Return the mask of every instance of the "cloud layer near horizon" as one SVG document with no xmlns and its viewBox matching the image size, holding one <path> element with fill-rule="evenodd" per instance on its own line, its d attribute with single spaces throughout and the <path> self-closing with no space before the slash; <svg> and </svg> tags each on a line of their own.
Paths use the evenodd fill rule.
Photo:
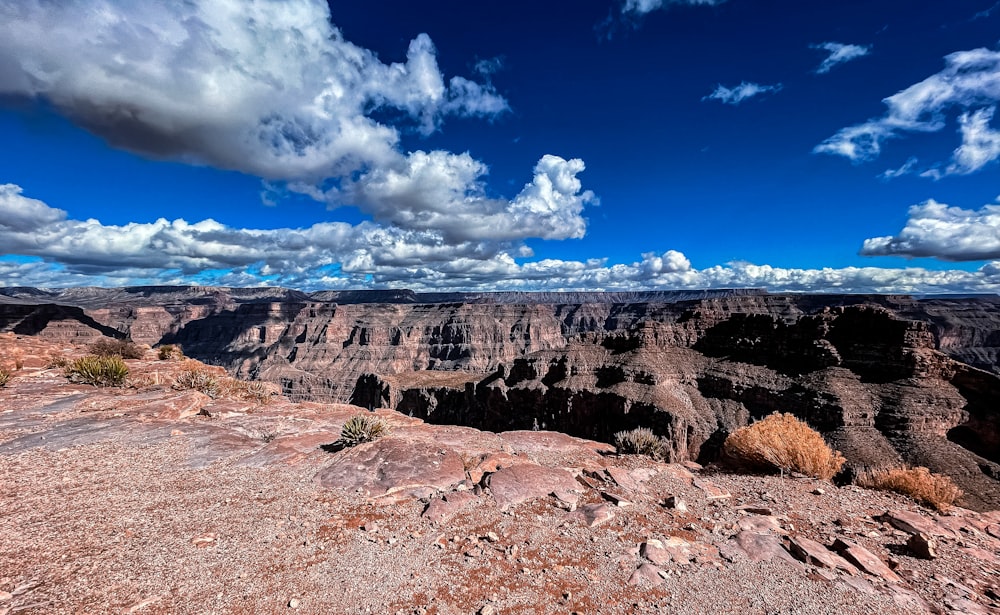
<svg viewBox="0 0 1000 615">
<path fill-rule="evenodd" d="M 932 271 L 920 268 L 851 268 L 793 269 L 735 262 L 696 270 L 681 252 L 646 253 L 630 264 L 610 264 L 604 259 L 577 261 L 548 259 L 529 261 L 526 251 L 489 242 L 444 243 L 435 233 L 387 227 L 367 222 L 353 226 L 342 222 L 320 223 L 305 228 L 247 229 L 229 227 L 210 219 L 196 222 L 161 219 L 149 224 L 105 225 L 96 220 L 71 220 L 64 211 L 23 195 L 19 185 L 0 185 L 0 244 L 10 247 L 10 252 L 36 258 L 28 261 L 0 259 L 0 285 L 49 287 L 82 285 L 205 284 L 236 286 L 278 285 L 306 290 L 322 289 L 406 287 L 416 290 L 616 290 L 761 287 L 774 291 L 821 292 L 897 292 L 901 293 L 990 292 L 1000 291 L 1000 262 L 989 263 L 976 271 Z"/>
</svg>

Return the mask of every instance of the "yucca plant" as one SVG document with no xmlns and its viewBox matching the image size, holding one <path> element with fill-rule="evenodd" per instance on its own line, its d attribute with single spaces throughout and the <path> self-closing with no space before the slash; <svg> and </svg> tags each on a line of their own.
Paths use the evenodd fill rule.
<svg viewBox="0 0 1000 615">
<path fill-rule="evenodd" d="M 73 382 L 89 384 L 96 386 L 121 386 L 125 384 L 129 371 L 127 366 L 120 356 L 103 356 L 89 355 L 77 359 L 66 368 L 66 376 Z"/>
<path fill-rule="evenodd" d="M 350 447 L 367 442 L 373 441 L 389 433 L 389 426 L 385 421 L 375 416 L 359 414 L 352 417 L 346 421 L 341 431 L 341 436 L 338 443 L 344 447 Z"/>
</svg>

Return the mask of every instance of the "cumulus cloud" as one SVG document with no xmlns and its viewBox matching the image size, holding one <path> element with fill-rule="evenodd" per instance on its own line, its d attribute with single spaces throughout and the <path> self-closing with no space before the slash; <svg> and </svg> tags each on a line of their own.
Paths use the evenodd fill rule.
<svg viewBox="0 0 1000 615">
<path fill-rule="evenodd" d="M 319 223 L 306 228 L 256 229 L 233 228 L 209 219 L 195 222 L 161 219 L 147 224 L 106 225 L 96 220 L 72 220 L 61 210 L 25 196 L 17 185 L 1 185 L 0 190 L 0 244 L 6 253 L 21 255 L 15 259 L 0 257 L 0 285 L 53 287 L 87 285 L 118 286 L 141 284 L 207 284 L 241 286 L 278 285 L 306 290 L 352 288 L 411 288 L 415 290 L 619 290 L 759 287 L 778 292 L 995 292 L 1000 290 L 1000 259 L 974 271 L 931 271 L 920 268 L 890 269 L 879 268 L 793 269 L 737 262 L 696 270 L 684 254 L 673 250 L 645 253 L 633 263 L 608 263 L 604 258 L 582 261 L 553 259 L 529 260 L 530 253 L 511 243 L 480 241 L 444 242 L 439 232 L 408 230 L 366 222 L 354 226 L 344 223 Z M 1000 226 L 1000 205 L 978 214 Z M 549 178 L 553 185 L 571 179 Z M 994 248 L 989 259 L 1000 255 L 1000 248 Z M 545 187 L 537 187 L 527 191 L 545 193 Z M 995 235 L 992 246 L 1000 244 Z"/>
<path fill-rule="evenodd" d="M 995 105 L 1000 99 L 1000 52 L 982 48 L 950 54 L 945 59 L 945 67 L 942 71 L 883 100 L 888 109 L 884 116 L 842 129 L 816 147 L 815 152 L 844 156 L 854 161 L 863 161 L 878 157 L 884 142 L 910 132 L 935 132 L 946 127 L 946 112 L 955 109 L 961 110 L 960 126 L 963 142 L 954 152 L 951 163 L 942 170 L 927 174 L 937 177 L 941 175 L 971 173 L 1000 157 L 998 133 L 989 126 Z"/>
<path fill-rule="evenodd" d="M 722 4 L 726 0 L 625 0 L 621 10 L 625 14 L 643 15 L 652 12 L 656 10 L 663 9 L 678 5 L 704 5 L 711 6 Z"/>
<path fill-rule="evenodd" d="M 400 167 L 384 167 L 368 173 L 358 181 L 348 184 L 340 198 L 355 204 L 378 220 L 409 229 L 440 231 L 446 241 L 488 240 L 507 241 L 534 237 L 546 239 L 583 238 L 585 231 L 585 222 L 582 216 L 584 205 L 595 198 L 592 192 L 583 190 L 577 174 L 584 170 L 584 163 L 578 159 L 567 160 L 553 155 L 544 155 L 535 167 L 534 178 L 510 201 L 488 197 L 482 180 L 487 171 L 485 165 L 466 154 L 456 155 L 439 151 L 419 152 L 412 153 Z"/>
<path fill-rule="evenodd" d="M 864 241 L 861 254 L 869 256 L 889 255 L 911 257 L 932 257 L 944 260 L 955 261 L 1000 260 L 1000 205 L 987 205 L 978 210 L 968 210 L 929 200 L 909 208 L 909 217 L 905 226 L 897 235 L 871 238 Z"/>
<path fill-rule="evenodd" d="M 237 170 L 264 178 L 263 202 L 275 206 L 282 191 L 291 190 L 331 204 L 357 206 L 383 226 L 417 232 L 435 232 L 440 242 L 488 240 L 507 242 L 532 237 L 551 239 L 580 238 L 586 232 L 582 209 L 596 198 L 575 177 L 584 169 L 583 161 L 547 155 L 537 162 L 533 181 L 511 199 L 486 193 L 486 165 L 466 154 L 441 151 L 403 153 L 399 148 L 400 130 L 373 119 L 382 109 L 425 134 L 436 130 L 446 115 L 493 117 L 508 110 L 507 101 L 490 86 L 457 76 L 447 79 L 440 71 L 433 42 L 425 33 L 410 41 L 404 62 L 384 63 L 371 51 L 352 44 L 331 24 L 328 4 L 321 0 L 191 0 L 181 3 L 140 3 L 118 0 L 54 3 L 43 0 L 0 0 L 0 94 L 43 100 L 113 145 L 145 155 Z M 485 76 L 501 67 L 502 59 L 480 61 L 475 70 Z"/>
<path fill-rule="evenodd" d="M 780 91 L 783 84 L 765 85 L 749 82 L 741 82 L 739 85 L 729 88 L 719 84 L 713 92 L 703 97 L 702 100 L 718 100 L 725 104 L 737 105 L 750 98 L 763 94 Z"/>
<path fill-rule="evenodd" d="M 829 54 L 816 69 L 816 73 L 821 74 L 828 73 L 833 67 L 846 62 L 866 56 L 871 52 L 871 46 L 866 46 L 833 42 L 823 42 L 825 43 L 810 45 L 810 48 L 824 50 Z"/>
<path fill-rule="evenodd" d="M 318 0 L 197 0 L 161 3 L 103 0 L 53 3 L 46 0 L 0 1 L 0 94 L 43 99 L 111 144 L 149 156 L 202 163 L 272 179 L 317 180 L 395 159 L 398 131 L 368 117 L 372 111 L 382 107 L 403 111 L 424 133 L 433 130 L 445 115 L 491 115 L 507 110 L 507 102 L 490 88 L 456 76 L 447 82 L 438 67 L 434 45 L 425 33 L 410 41 L 405 62 L 386 64 L 370 51 L 348 42 L 331 23 L 327 4 Z"/>
</svg>

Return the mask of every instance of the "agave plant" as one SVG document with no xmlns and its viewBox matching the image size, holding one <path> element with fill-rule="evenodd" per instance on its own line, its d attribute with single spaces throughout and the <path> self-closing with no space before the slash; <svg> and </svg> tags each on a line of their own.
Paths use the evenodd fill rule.
<svg viewBox="0 0 1000 615">
<path fill-rule="evenodd" d="M 122 386 L 125 382 L 129 372 L 128 368 L 120 356 L 101 356 L 90 355 L 79 358 L 66 368 L 66 375 L 71 381 L 98 386 Z"/>
<path fill-rule="evenodd" d="M 389 428 L 386 422 L 375 416 L 359 414 L 352 417 L 346 421 L 341 431 L 341 436 L 338 443 L 344 447 L 351 447 L 363 443 L 373 441 L 389 433 Z"/>
</svg>

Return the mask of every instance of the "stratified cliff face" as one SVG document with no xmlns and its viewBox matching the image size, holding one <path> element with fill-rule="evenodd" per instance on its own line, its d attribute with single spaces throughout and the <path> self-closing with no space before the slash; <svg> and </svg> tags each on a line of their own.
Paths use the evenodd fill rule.
<svg viewBox="0 0 1000 615">
<path fill-rule="evenodd" d="M 773 411 L 791 411 L 822 431 L 848 458 L 852 468 L 905 462 L 949 473 L 982 505 L 1000 506 L 1000 379 L 1000 302 L 986 298 L 918 300 L 899 296 L 770 295 L 759 291 L 637 294 L 561 293 L 539 295 L 533 303 L 528 294 L 417 294 L 407 291 L 304 293 L 283 289 L 149 288 L 107 290 L 0 289 L 0 330 L 78 340 L 101 335 L 128 336 L 141 344 L 180 344 L 188 356 L 225 367 L 239 377 L 277 382 L 292 399 L 349 402 L 365 407 L 392 407 L 435 423 L 455 423 L 493 430 L 547 428 L 608 442 L 617 431 L 644 425 L 671 439 L 673 459 L 713 459 L 727 433 Z"/>
</svg>

